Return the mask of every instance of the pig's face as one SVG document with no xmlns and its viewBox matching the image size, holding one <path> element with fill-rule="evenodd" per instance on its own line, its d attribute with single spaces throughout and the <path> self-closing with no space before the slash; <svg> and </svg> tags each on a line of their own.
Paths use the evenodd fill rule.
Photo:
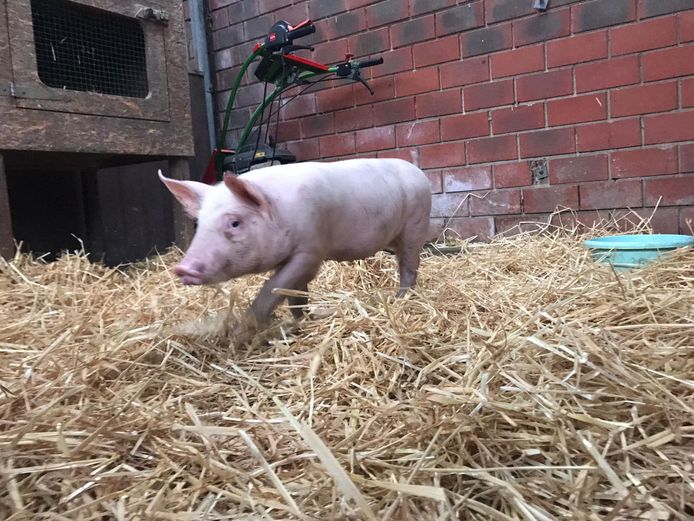
<svg viewBox="0 0 694 521">
<path fill-rule="evenodd" d="M 253 185 L 232 175 L 225 175 L 223 183 L 213 186 L 191 181 L 178 181 L 165 178 L 160 174 L 160 178 L 192 218 L 197 219 L 197 228 L 191 244 L 180 264 L 173 269 L 183 283 L 196 285 L 217 283 L 262 269 L 262 251 L 263 239 L 272 236 L 273 220 L 270 206 L 266 198 Z"/>
</svg>

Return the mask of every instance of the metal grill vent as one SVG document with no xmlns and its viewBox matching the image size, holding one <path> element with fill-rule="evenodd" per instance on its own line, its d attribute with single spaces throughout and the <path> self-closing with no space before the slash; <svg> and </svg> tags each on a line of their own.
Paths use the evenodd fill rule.
<svg viewBox="0 0 694 521">
<path fill-rule="evenodd" d="M 51 87 L 70 90 L 83 91 L 119 96 L 145 98 L 149 90 L 147 77 L 145 41 L 144 32 L 138 21 L 127 17 L 64 0 L 31 0 L 32 16 L 39 78 L 45 84 Z"/>
</svg>

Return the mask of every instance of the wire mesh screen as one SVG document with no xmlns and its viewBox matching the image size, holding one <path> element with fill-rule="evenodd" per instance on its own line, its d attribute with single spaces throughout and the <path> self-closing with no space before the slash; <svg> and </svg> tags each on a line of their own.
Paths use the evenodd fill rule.
<svg viewBox="0 0 694 521">
<path fill-rule="evenodd" d="M 40 80 L 50 87 L 128 97 L 146 98 L 149 89 L 147 78 L 145 41 L 144 32 L 138 21 L 116 14 L 64 0 L 31 0 L 32 16 L 37 59 L 37 67 Z"/>
</svg>

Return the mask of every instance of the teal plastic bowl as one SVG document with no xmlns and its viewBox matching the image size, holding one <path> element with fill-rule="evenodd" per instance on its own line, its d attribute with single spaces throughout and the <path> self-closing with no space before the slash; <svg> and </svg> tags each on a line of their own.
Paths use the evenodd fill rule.
<svg viewBox="0 0 694 521">
<path fill-rule="evenodd" d="M 594 261 L 612 264 L 616 270 L 622 271 L 640 267 L 655 260 L 663 254 L 684 247 L 691 247 L 694 243 L 694 237 L 686 235 L 664 234 L 654 234 L 650 235 L 628 235 L 610 236 L 586 240 L 584 244 L 590 251 Z"/>
</svg>

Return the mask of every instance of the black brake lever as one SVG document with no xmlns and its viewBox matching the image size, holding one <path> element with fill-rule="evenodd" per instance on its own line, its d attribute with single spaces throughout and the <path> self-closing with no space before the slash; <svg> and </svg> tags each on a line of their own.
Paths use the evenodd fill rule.
<svg viewBox="0 0 694 521">
<path fill-rule="evenodd" d="M 291 44 L 293 45 L 288 45 L 284 47 L 283 46 L 282 52 L 283 54 L 287 54 L 297 50 L 308 50 L 312 52 L 314 51 L 314 47 L 297 45 Z"/>
<path fill-rule="evenodd" d="M 355 69 L 350 77 L 354 80 L 358 81 L 364 85 L 367 88 L 371 95 L 374 95 L 374 91 L 372 89 L 368 84 L 361 76 L 359 69 Z"/>
</svg>

